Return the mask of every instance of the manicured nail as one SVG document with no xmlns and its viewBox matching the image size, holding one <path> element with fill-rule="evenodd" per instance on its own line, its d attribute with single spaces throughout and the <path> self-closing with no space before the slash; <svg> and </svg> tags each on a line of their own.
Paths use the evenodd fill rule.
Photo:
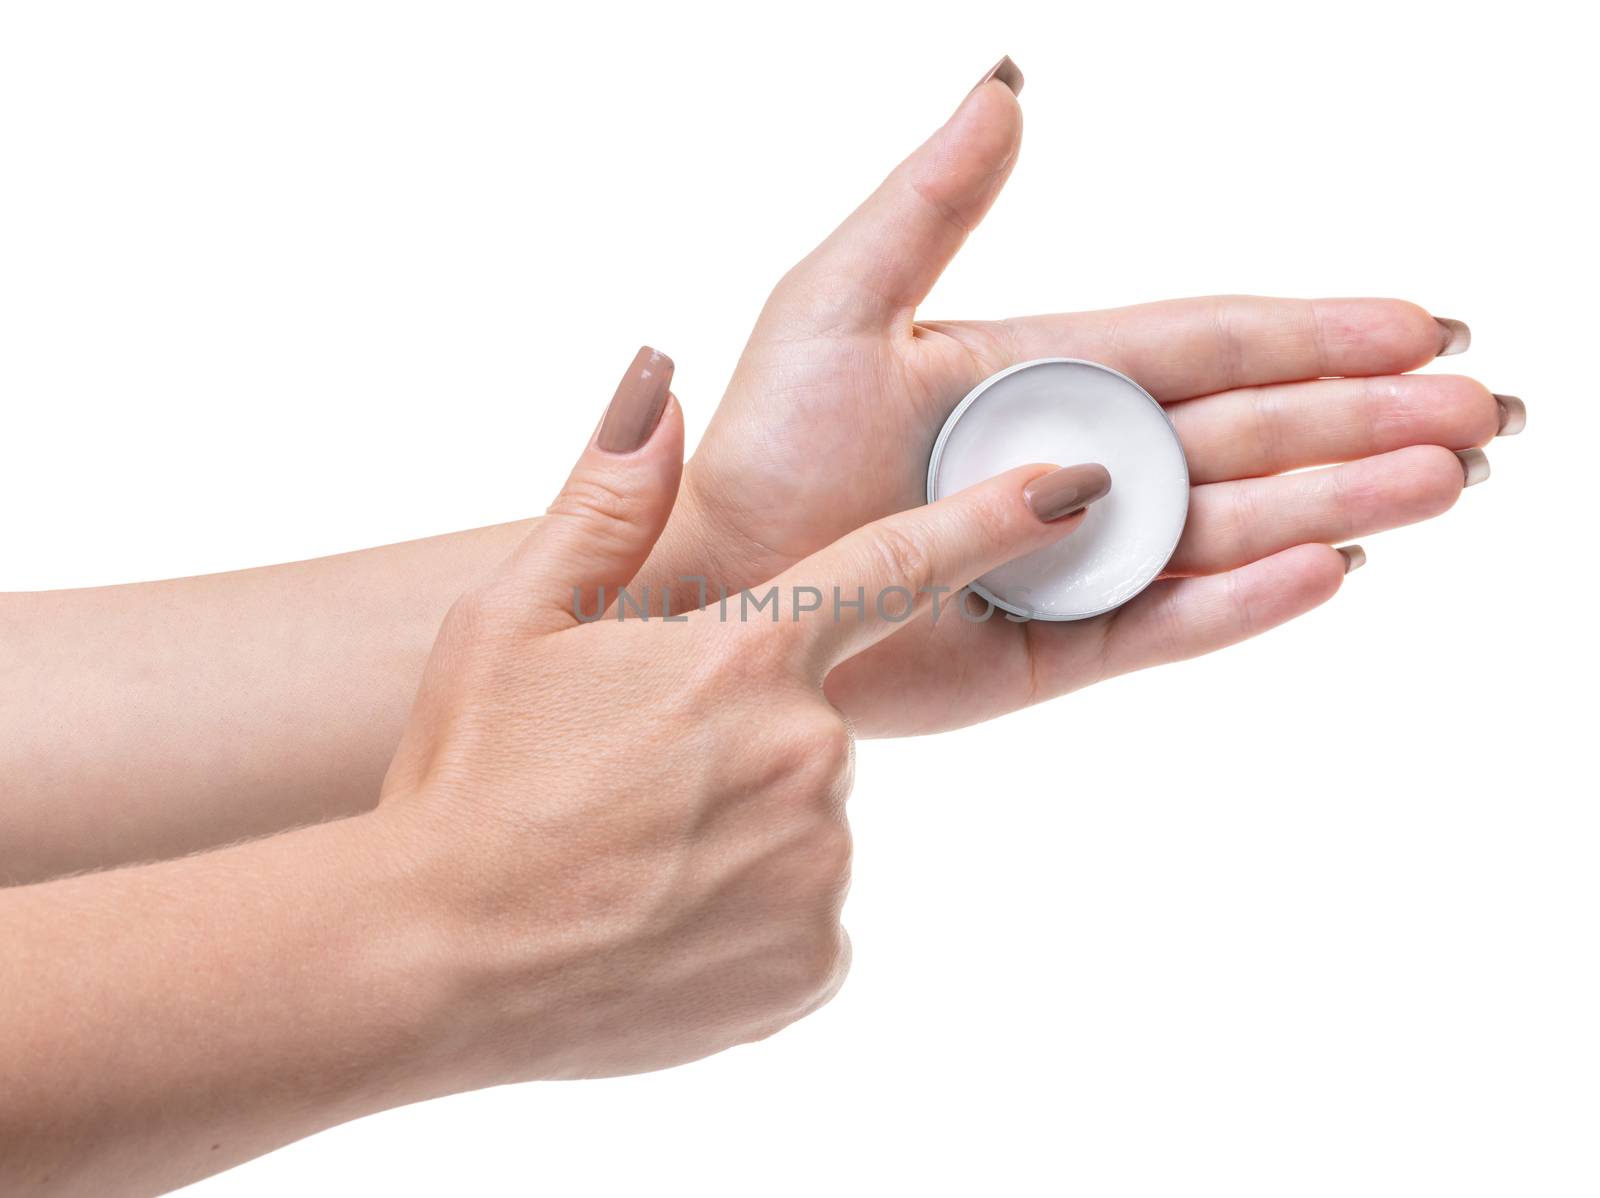
<svg viewBox="0 0 1600 1198">
<path fill-rule="evenodd" d="M 656 428 L 667 401 L 674 365 L 670 358 L 646 345 L 640 349 L 617 388 L 608 407 L 596 439 L 598 448 L 613 453 L 631 453 L 644 445 Z"/>
<path fill-rule="evenodd" d="M 1494 394 L 1499 411 L 1499 436 L 1511 436 L 1520 433 L 1526 426 L 1526 408 L 1524 402 L 1517 396 Z"/>
<path fill-rule="evenodd" d="M 1344 546 L 1336 547 L 1336 551 L 1345 559 L 1345 574 L 1348 574 L 1362 567 L 1367 562 L 1367 555 L 1360 544 L 1351 544 Z"/>
<path fill-rule="evenodd" d="M 974 85 L 974 89 L 996 78 L 1012 91 L 1014 95 L 1020 95 L 1024 82 L 1024 75 L 1009 56 L 1004 56 Z"/>
<path fill-rule="evenodd" d="M 1474 448 L 1455 453 L 1461 463 L 1464 477 L 1464 487 L 1470 487 L 1490 478 L 1490 466 L 1488 458 L 1481 449 Z"/>
<path fill-rule="evenodd" d="M 1448 356 L 1464 352 L 1469 348 L 1471 341 L 1471 331 L 1466 323 L 1456 319 L 1435 317 L 1436 323 L 1441 327 L 1442 333 L 1441 347 L 1437 356 Z"/>
<path fill-rule="evenodd" d="M 1025 501 L 1039 520 L 1049 523 L 1073 513 L 1104 497 L 1111 490 L 1111 478 L 1105 467 L 1098 464 L 1083 464 L 1058 469 L 1032 480 L 1024 489 Z"/>
</svg>

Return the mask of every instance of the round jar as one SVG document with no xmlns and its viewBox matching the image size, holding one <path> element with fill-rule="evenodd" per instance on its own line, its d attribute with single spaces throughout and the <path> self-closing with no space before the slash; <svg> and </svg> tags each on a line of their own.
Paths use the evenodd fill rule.
<svg viewBox="0 0 1600 1198">
<path fill-rule="evenodd" d="M 1161 405 L 1132 379 L 1104 365 L 1078 359 L 1054 358 L 1026 362 L 996 373 L 974 387 L 949 416 L 932 450 L 926 491 L 930 502 L 1020 465 L 1100 463 L 1113 479 L 1110 494 L 1088 507 L 1082 526 L 1057 544 L 1001 566 L 974 582 L 971 589 L 1002 610 L 1031 619 L 1066 621 L 1096 616 L 1127 602 L 1157 578 L 1170 559 L 1183 532 L 1188 510 L 1189 484 L 1187 462 L 1178 436 Z"/>
</svg>

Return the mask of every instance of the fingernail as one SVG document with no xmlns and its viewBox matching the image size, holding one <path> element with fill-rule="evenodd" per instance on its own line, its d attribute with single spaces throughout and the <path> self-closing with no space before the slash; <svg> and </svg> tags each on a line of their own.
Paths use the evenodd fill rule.
<svg viewBox="0 0 1600 1198">
<path fill-rule="evenodd" d="M 666 404 L 674 368 L 673 360 L 653 348 L 646 346 L 640 349 L 618 386 L 608 407 L 596 440 L 597 448 L 614 453 L 631 453 L 644 445 L 656 428 Z"/>
<path fill-rule="evenodd" d="M 1442 328 L 1442 342 L 1437 356 L 1448 356 L 1464 352 L 1469 348 L 1471 341 L 1471 330 L 1465 322 L 1449 318 L 1435 317 L 1436 323 Z"/>
<path fill-rule="evenodd" d="M 1490 466 L 1488 458 L 1482 450 L 1474 448 L 1455 453 L 1461 463 L 1464 477 L 1464 487 L 1470 487 L 1490 478 Z"/>
<path fill-rule="evenodd" d="M 1520 433 L 1526 426 L 1526 408 L 1524 402 L 1517 396 L 1494 394 L 1499 410 L 1499 436 L 1511 436 Z"/>
<path fill-rule="evenodd" d="M 1037 518 L 1043 522 L 1051 522 L 1075 512 L 1104 497 L 1111 490 L 1111 478 L 1105 467 L 1098 464 L 1083 464 L 1057 469 L 1033 480 L 1024 488 L 1024 499 Z"/>
<path fill-rule="evenodd" d="M 1367 562 L 1367 555 L 1360 544 L 1351 544 L 1344 546 L 1336 547 L 1336 551 L 1344 558 L 1346 575 L 1362 567 Z"/>
<path fill-rule="evenodd" d="M 1024 75 L 1009 56 L 1004 56 L 974 85 L 974 89 L 996 78 L 1012 91 L 1014 95 L 1020 95 L 1024 82 Z"/>
</svg>

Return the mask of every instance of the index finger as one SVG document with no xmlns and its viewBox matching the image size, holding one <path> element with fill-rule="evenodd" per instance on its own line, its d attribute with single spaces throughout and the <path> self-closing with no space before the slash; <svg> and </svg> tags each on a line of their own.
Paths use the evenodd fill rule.
<svg viewBox="0 0 1600 1198">
<path fill-rule="evenodd" d="M 1083 464 L 1059 468 L 1037 465 L 1019 467 L 923 507 L 907 510 L 866 525 L 794 565 L 773 581 L 781 604 L 788 595 L 800 652 L 820 675 L 890 634 L 909 618 L 994 568 L 1062 539 L 1080 525 L 1084 508 L 1110 491 L 1111 477 L 1101 464 Z M 815 600 L 802 609 L 801 594 Z"/>
</svg>

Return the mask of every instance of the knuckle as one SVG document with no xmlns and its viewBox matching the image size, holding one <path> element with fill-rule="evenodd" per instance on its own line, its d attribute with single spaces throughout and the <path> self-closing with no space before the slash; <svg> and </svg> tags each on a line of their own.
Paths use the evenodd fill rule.
<svg viewBox="0 0 1600 1198">
<path fill-rule="evenodd" d="M 1231 501 L 1225 511 L 1218 544 L 1225 547 L 1221 559 L 1211 564 L 1232 565 L 1247 562 L 1258 556 L 1259 530 L 1271 524 L 1262 522 L 1270 517 L 1271 513 L 1264 511 L 1264 495 L 1262 487 L 1249 481 L 1234 485 L 1229 496 Z"/>
<path fill-rule="evenodd" d="M 844 330 L 841 309 L 841 297 L 838 289 L 820 286 L 814 255 L 803 259 L 785 273 L 769 294 L 757 323 L 758 332 L 770 337 L 791 337 L 794 320 L 798 318 L 822 337 Z"/>
<path fill-rule="evenodd" d="M 1242 331 L 1234 302 L 1228 296 L 1214 296 L 1205 301 L 1206 320 L 1211 330 L 1209 368 L 1229 386 L 1236 386 L 1247 377 L 1245 366 L 1248 336 Z M 1308 318 L 1315 324 L 1316 318 L 1313 312 Z"/>
<path fill-rule="evenodd" d="M 1272 387 L 1261 387 L 1250 392 L 1247 399 L 1250 425 L 1250 439 L 1254 444 L 1253 460 L 1260 466 L 1270 467 L 1287 459 L 1289 447 L 1286 443 L 1287 422 L 1282 392 Z"/>
<path fill-rule="evenodd" d="M 1016 517 L 1020 507 L 1016 501 L 1014 492 L 1006 493 L 995 492 L 984 496 L 983 501 L 973 505 L 968 514 L 975 540 L 980 539 L 990 543 L 1008 543 L 1013 541 L 1016 535 Z"/>
<path fill-rule="evenodd" d="M 1248 586 L 1237 571 L 1226 575 L 1227 609 L 1235 626 L 1244 637 L 1252 637 L 1269 626 L 1256 591 Z M 1182 644 L 1182 630 L 1173 629 L 1173 642 L 1175 646 Z"/>
<path fill-rule="evenodd" d="M 1357 384 L 1365 417 L 1362 447 L 1373 453 L 1383 452 L 1404 441 L 1416 419 L 1418 409 L 1412 394 L 1415 384 L 1406 382 L 1403 375 L 1401 380 L 1389 377 L 1374 377 Z"/>
<path fill-rule="evenodd" d="M 838 794 L 842 784 L 847 782 L 853 768 L 854 738 L 847 724 L 837 713 L 830 710 L 810 713 L 797 721 L 793 737 L 797 770 L 805 785 L 820 798 L 829 801 L 842 796 Z"/>
<path fill-rule="evenodd" d="M 869 539 L 868 546 L 875 559 L 874 563 L 881 571 L 887 585 L 904 586 L 915 594 L 931 585 L 933 573 L 933 559 L 927 547 L 919 537 L 888 521 L 877 527 Z"/>
<path fill-rule="evenodd" d="M 1335 520 L 1343 527 L 1358 527 L 1368 525 L 1384 504 L 1384 481 L 1380 473 L 1367 468 L 1361 462 L 1332 468 L 1319 476 L 1307 495 L 1307 510 L 1323 513 L 1324 519 Z"/>
<path fill-rule="evenodd" d="M 585 537 L 620 537 L 629 533 L 637 518 L 637 501 L 629 492 L 617 483 L 599 473 L 588 473 L 570 480 L 547 510 L 548 515 L 561 519 L 582 521 Z"/>
<path fill-rule="evenodd" d="M 466 590 L 454 601 L 441 623 L 437 642 L 442 652 L 455 660 L 461 660 L 481 652 L 495 652 L 495 646 L 502 644 L 507 633 L 516 631 L 516 622 L 525 603 L 525 597 L 516 589 L 496 580 L 489 580 Z"/>
<path fill-rule="evenodd" d="M 832 917 L 819 921 L 807 929 L 795 953 L 799 994 L 809 1000 L 836 990 L 848 968 L 850 957 L 849 940 L 838 920 Z"/>
<path fill-rule="evenodd" d="M 812 838 L 809 848 L 810 863 L 825 892 L 841 899 L 849 881 L 853 851 L 853 839 L 847 822 L 840 818 L 827 820 Z"/>
</svg>

